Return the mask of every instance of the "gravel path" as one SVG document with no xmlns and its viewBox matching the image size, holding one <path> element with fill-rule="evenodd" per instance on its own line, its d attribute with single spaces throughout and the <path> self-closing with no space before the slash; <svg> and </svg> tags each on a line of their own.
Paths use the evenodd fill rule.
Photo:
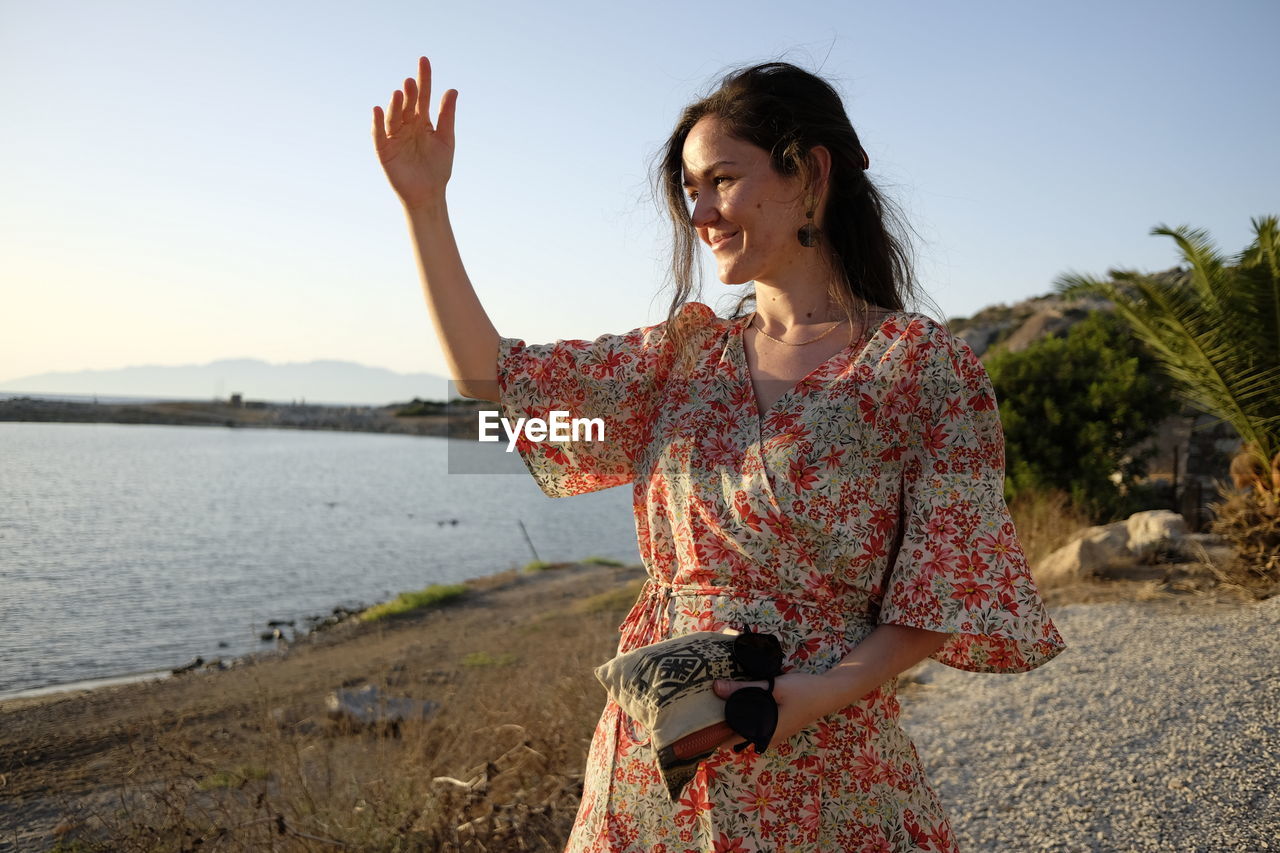
<svg viewBox="0 0 1280 853">
<path fill-rule="evenodd" d="M 1020 674 L 963 673 L 928 660 L 917 672 L 924 685 L 903 693 L 904 726 L 916 744 L 930 781 L 949 813 L 963 853 L 986 851 L 1280 851 L 1280 597 L 1259 604 L 1182 606 L 1150 603 L 1073 604 L 1050 609 L 1069 648 L 1038 670 Z"/>
</svg>

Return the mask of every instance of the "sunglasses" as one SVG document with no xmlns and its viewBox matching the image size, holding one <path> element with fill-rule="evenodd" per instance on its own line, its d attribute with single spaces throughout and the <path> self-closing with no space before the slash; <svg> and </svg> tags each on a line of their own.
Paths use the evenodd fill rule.
<svg viewBox="0 0 1280 853">
<path fill-rule="evenodd" d="M 726 700 L 725 721 L 732 730 L 747 740 L 733 747 L 734 752 L 740 753 L 749 745 L 754 745 L 758 754 L 764 753 L 773 737 L 778 723 L 778 705 L 773 695 L 774 679 L 781 674 L 784 655 L 777 637 L 771 634 L 759 633 L 745 629 L 734 638 L 732 654 L 736 666 L 751 680 L 764 679 L 768 680 L 768 689 L 751 686 L 739 688 Z"/>
</svg>

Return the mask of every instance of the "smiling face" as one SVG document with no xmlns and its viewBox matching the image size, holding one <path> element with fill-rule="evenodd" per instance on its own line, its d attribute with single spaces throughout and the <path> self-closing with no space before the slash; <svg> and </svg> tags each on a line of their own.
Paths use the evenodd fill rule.
<svg viewBox="0 0 1280 853">
<path fill-rule="evenodd" d="M 699 120 L 690 131 L 683 146 L 684 185 L 692 206 L 691 220 L 702 242 L 710 248 L 716 260 L 719 280 L 728 285 L 755 281 L 774 283 L 812 263 L 811 250 L 799 244 L 796 231 L 807 222 L 801 180 L 776 173 L 765 150 L 723 133 L 719 120 L 710 115 Z"/>
</svg>

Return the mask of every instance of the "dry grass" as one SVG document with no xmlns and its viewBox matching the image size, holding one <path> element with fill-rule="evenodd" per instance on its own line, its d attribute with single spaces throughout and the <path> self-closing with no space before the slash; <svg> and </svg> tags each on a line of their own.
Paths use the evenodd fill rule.
<svg viewBox="0 0 1280 853">
<path fill-rule="evenodd" d="M 1045 492 L 1024 492 L 1009 503 L 1009 510 L 1014 520 L 1015 528 L 1029 564 L 1034 565 L 1051 553 L 1064 545 L 1083 528 L 1091 526 L 1089 517 L 1073 505 L 1067 493 L 1057 490 Z"/>
<path fill-rule="evenodd" d="M 644 579 L 637 579 L 623 586 L 581 599 L 573 604 L 572 608 L 574 612 L 588 614 L 626 612 L 636 602 L 644 583 Z"/>
<path fill-rule="evenodd" d="M 1215 517 L 1210 529 L 1231 543 L 1236 548 L 1237 558 L 1222 570 L 1225 579 L 1261 598 L 1276 594 L 1280 586 L 1280 496 L 1270 491 L 1257 488 L 1240 491 L 1229 490 L 1224 487 L 1220 494 L 1221 500 L 1212 505 Z"/>
</svg>

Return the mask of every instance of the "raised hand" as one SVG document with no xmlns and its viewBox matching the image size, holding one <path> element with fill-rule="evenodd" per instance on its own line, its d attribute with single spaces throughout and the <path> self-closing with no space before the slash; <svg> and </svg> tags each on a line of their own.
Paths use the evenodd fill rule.
<svg viewBox="0 0 1280 853">
<path fill-rule="evenodd" d="M 437 123 L 434 127 L 429 117 L 431 70 L 429 60 L 424 56 L 419 59 L 418 71 L 419 81 L 406 77 L 403 90 L 393 92 L 386 118 L 380 106 L 373 106 L 373 138 L 381 164 L 393 188 L 408 210 L 443 201 L 447 182 L 451 176 L 454 150 L 454 125 L 457 91 L 450 88 L 441 98 Z"/>
</svg>

